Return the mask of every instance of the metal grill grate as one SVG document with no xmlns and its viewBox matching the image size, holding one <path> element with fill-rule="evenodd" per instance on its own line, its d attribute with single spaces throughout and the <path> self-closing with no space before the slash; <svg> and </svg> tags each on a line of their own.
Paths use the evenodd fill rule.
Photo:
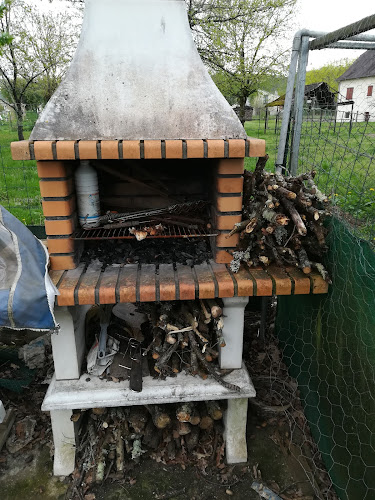
<svg viewBox="0 0 375 500">
<path fill-rule="evenodd" d="M 121 228 L 107 229 L 103 228 L 87 229 L 79 228 L 73 233 L 72 238 L 78 240 L 92 240 L 115 239 L 135 239 L 135 235 L 131 234 L 129 230 L 131 228 Z M 200 228 L 193 229 L 182 227 L 175 225 L 165 225 L 162 231 L 155 235 L 148 235 L 147 238 L 199 238 L 213 236 L 217 236 L 218 233 L 213 231 L 212 229 Z"/>
</svg>

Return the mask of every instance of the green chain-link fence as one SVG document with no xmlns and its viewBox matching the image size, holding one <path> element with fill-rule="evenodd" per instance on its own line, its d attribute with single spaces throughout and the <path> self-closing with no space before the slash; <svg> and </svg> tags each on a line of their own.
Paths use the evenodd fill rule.
<svg viewBox="0 0 375 500">
<path fill-rule="evenodd" d="M 291 376 L 297 379 L 302 401 L 312 434 L 318 446 L 324 463 L 339 497 L 346 500 L 370 500 L 375 498 L 375 299 L 375 255 L 368 244 L 356 238 L 342 221 L 334 218 L 330 222 L 329 247 L 326 264 L 331 274 L 333 283 L 327 295 L 309 296 L 279 297 L 276 328 L 283 350 L 283 360 L 287 364 Z M 298 423 L 292 422 L 292 432 Z"/>
</svg>

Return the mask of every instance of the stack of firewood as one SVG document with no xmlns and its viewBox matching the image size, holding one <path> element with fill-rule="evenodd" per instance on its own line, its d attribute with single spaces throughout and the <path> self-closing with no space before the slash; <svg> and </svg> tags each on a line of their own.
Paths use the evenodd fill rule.
<svg viewBox="0 0 375 500">
<path fill-rule="evenodd" d="M 163 378 L 176 375 L 183 370 L 192 375 L 198 375 L 204 379 L 211 377 L 228 389 L 239 391 L 238 387 L 223 380 L 223 376 L 228 372 L 218 368 L 218 347 L 226 348 L 222 332 L 224 324 L 223 310 L 218 300 L 210 300 L 166 302 L 160 303 L 142 303 L 137 309 L 147 314 L 151 330 L 151 340 L 143 351 L 143 356 L 148 356 L 151 363 L 151 372 L 156 376 Z"/>
<path fill-rule="evenodd" d="M 98 408 L 85 412 L 76 411 L 71 418 L 78 421 L 84 414 L 88 415 L 77 450 L 77 456 L 79 484 L 101 483 L 107 478 L 118 479 L 123 478 L 125 473 L 129 471 L 134 463 L 138 463 L 143 455 L 149 456 L 158 462 L 169 464 L 179 464 L 184 467 L 203 459 L 208 463 L 219 466 L 223 462 L 224 448 L 223 432 L 224 428 L 222 423 L 223 409 L 217 400 L 199 403 L 190 402 L 177 404 L 137 406 L 126 408 Z"/>
<path fill-rule="evenodd" d="M 245 171 L 244 178 L 243 201 L 243 221 L 236 224 L 228 236 L 240 233 L 240 240 L 238 251 L 233 252 L 232 271 L 237 272 L 242 261 L 249 266 L 268 265 L 273 263 L 279 266 L 298 266 L 305 274 L 309 274 L 313 268 L 317 269 L 322 275 L 324 279 L 329 280 L 328 275 L 321 262 L 322 257 L 327 249 L 325 238 L 326 230 L 323 225 L 325 217 L 329 214 L 328 210 L 329 200 L 318 188 L 314 182 L 316 172 L 312 171 L 295 177 L 290 177 L 264 171 L 268 156 L 259 158 L 254 172 Z"/>
</svg>

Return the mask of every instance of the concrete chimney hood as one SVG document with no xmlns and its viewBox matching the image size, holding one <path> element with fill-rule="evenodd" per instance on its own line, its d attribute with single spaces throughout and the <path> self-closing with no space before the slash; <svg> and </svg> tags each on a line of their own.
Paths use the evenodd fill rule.
<svg viewBox="0 0 375 500">
<path fill-rule="evenodd" d="M 79 45 L 65 79 L 50 100 L 39 118 L 30 136 L 31 140 L 134 140 L 160 139 L 246 139 L 246 134 L 236 115 L 211 79 L 199 56 L 190 33 L 184 0 L 86 0 L 86 8 Z"/>
</svg>

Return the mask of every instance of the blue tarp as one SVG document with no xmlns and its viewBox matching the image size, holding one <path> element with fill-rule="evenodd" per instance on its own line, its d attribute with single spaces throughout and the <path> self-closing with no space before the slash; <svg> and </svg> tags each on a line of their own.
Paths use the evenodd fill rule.
<svg viewBox="0 0 375 500">
<path fill-rule="evenodd" d="M 48 265 L 48 252 L 42 243 L 31 233 L 27 227 L 0 205 L 0 327 L 6 327 L 16 329 L 50 330 L 57 326 L 54 318 L 53 309 L 54 300 L 57 292 L 49 277 L 47 269 Z"/>
</svg>

